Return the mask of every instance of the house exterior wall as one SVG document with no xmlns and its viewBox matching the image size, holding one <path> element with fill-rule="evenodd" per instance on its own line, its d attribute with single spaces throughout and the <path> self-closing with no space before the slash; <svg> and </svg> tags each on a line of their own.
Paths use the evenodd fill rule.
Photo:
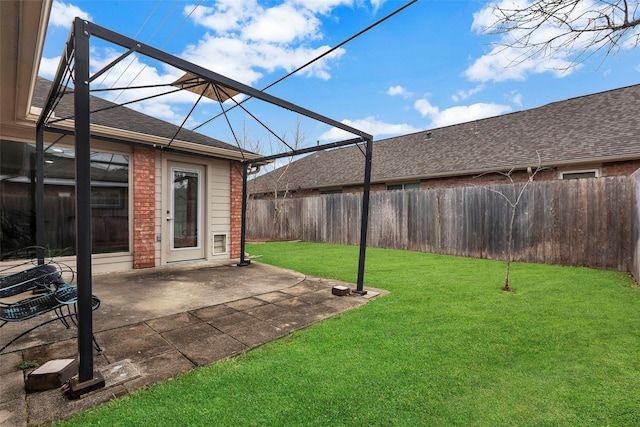
<svg viewBox="0 0 640 427">
<path fill-rule="evenodd" d="M 604 163 L 602 168 L 604 176 L 611 176 L 630 175 L 637 171 L 640 167 L 640 160 L 629 160 L 631 161 L 620 162 Z"/>
<path fill-rule="evenodd" d="M 208 259 L 228 259 L 230 256 L 230 238 L 229 238 L 231 226 L 231 202 L 230 197 L 231 181 L 229 171 L 229 162 L 221 161 L 212 161 L 208 168 L 208 180 L 209 184 L 208 209 L 210 213 L 209 224 L 209 248 L 207 256 Z M 224 235 L 226 247 L 224 253 L 214 253 L 213 242 L 215 235 Z"/>
<path fill-rule="evenodd" d="M 155 252 L 156 206 L 156 183 L 155 152 L 151 149 L 134 147 L 132 159 L 133 179 L 133 231 L 132 235 L 133 247 L 133 269 L 154 267 L 156 265 Z"/>
<path fill-rule="evenodd" d="M 163 242 L 162 233 L 167 218 L 162 211 L 166 177 L 163 173 L 163 160 L 166 154 L 150 148 L 137 147 L 91 140 L 92 149 L 102 152 L 123 154 L 129 156 L 129 201 L 128 205 L 129 231 L 129 248 L 127 251 L 92 254 L 92 272 L 98 273 L 155 267 L 162 265 Z M 204 243 L 206 249 L 205 260 L 222 260 L 239 257 L 240 243 L 242 179 L 241 168 L 234 167 L 239 163 L 222 160 L 212 160 L 187 156 L 183 156 L 183 160 L 194 161 L 206 165 L 207 190 L 205 194 L 206 212 Z M 27 127 L 12 128 L 10 132 L 0 131 L 0 140 L 34 144 L 35 130 Z M 226 249 L 218 253 L 213 252 L 213 235 L 225 235 Z M 57 256 L 56 260 L 75 268 L 76 264 L 75 256 Z M 67 137 L 57 143 L 57 147 L 72 148 L 73 141 L 72 137 Z M 60 137 L 55 134 L 45 133 L 45 146 L 50 145 Z M 0 262 L 0 267 L 15 263 L 15 259 Z"/>
<path fill-rule="evenodd" d="M 241 225 L 242 221 L 242 188 L 243 184 L 242 171 L 242 166 L 238 163 L 230 163 L 230 222 L 231 220 L 230 227 L 231 232 L 230 241 L 230 258 L 239 258 L 240 256 Z"/>
<path fill-rule="evenodd" d="M 163 154 L 160 161 L 161 165 L 157 170 L 156 180 L 162 185 L 156 185 L 156 234 L 160 236 L 159 257 L 155 265 L 166 265 L 173 261 L 169 254 L 171 241 L 169 224 L 166 219 L 170 208 L 170 198 L 171 184 L 169 179 L 170 173 L 170 164 L 179 164 L 187 167 L 191 165 L 204 169 L 204 192 L 202 202 L 204 206 L 202 226 L 202 236 L 203 258 L 208 261 L 220 261 L 232 258 L 232 234 L 231 230 L 232 218 L 232 179 L 229 169 L 234 162 L 171 154 Z M 223 238 L 225 248 L 221 249 L 214 242 L 216 238 Z M 242 182 L 240 178 L 240 191 Z"/>
<path fill-rule="evenodd" d="M 160 237 L 160 239 L 155 239 L 154 256 L 154 265 L 157 266 L 161 265 L 162 255 L 162 233 L 163 221 L 162 202 L 163 198 L 162 193 L 163 185 L 162 178 L 163 180 L 162 165 L 162 156 L 161 152 L 157 151 L 155 153 L 155 163 L 154 167 L 155 173 L 154 189 L 155 199 L 155 210 L 154 214 L 155 226 L 155 235 Z"/>
<path fill-rule="evenodd" d="M 480 175 L 462 175 L 422 179 L 390 180 L 384 183 L 371 183 L 371 191 L 385 191 L 388 185 L 406 183 L 419 181 L 421 189 L 455 187 L 473 185 L 501 184 L 507 182 L 507 178 L 499 173 L 488 173 Z M 640 160 L 629 160 L 629 161 L 567 165 L 542 170 L 536 174 L 535 181 L 560 180 L 560 174 L 580 170 L 597 170 L 600 177 L 611 176 L 628 176 L 640 169 Z M 289 192 L 288 197 L 307 197 L 320 195 L 325 188 L 293 190 Z M 359 193 L 363 191 L 363 185 L 353 185 L 340 188 L 332 187 L 326 187 L 327 191 L 339 189 L 344 193 Z M 528 173 L 524 170 L 512 172 L 511 177 L 514 183 L 525 182 L 528 178 Z M 269 199 L 269 195 L 265 193 L 264 198 Z M 294 183 L 289 187 L 296 187 Z"/>
<path fill-rule="evenodd" d="M 128 217 L 129 221 L 129 250 L 120 252 L 98 253 L 92 255 L 92 272 L 97 273 L 133 269 L 133 204 L 129 203 Z M 133 155 L 130 147 L 119 144 L 109 144 L 101 141 L 91 140 L 92 150 L 108 153 L 122 154 L 129 157 L 129 192 L 132 203 L 133 198 L 134 180 L 132 171 Z M 0 129 L 0 139 L 4 141 L 29 144 L 35 144 L 35 128 L 22 125 L 9 128 L 2 125 Z M 60 140 L 60 135 L 52 133 L 44 132 L 44 144 L 46 148 L 55 142 L 57 148 L 73 149 L 73 137 L 66 137 Z M 76 256 L 59 255 L 54 260 L 67 264 L 72 268 L 76 267 Z M 70 233 L 68 227 L 74 228 L 72 218 L 65 228 L 51 228 L 46 231 L 50 233 Z M 93 227 L 104 227 L 112 224 L 111 220 L 97 223 L 94 221 Z M 10 265 L 15 264 L 15 259 L 0 262 L 0 268 Z M 108 219 L 103 214 L 99 219 Z M 105 230 L 109 234 L 109 228 Z"/>
<path fill-rule="evenodd" d="M 163 229 L 166 225 L 166 217 L 163 213 L 168 196 L 168 188 L 166 167 L 167 161 L 175 160 L 179 161 L 201 163 L 206 167 L 206 190 L 204 195 L 205 211 L 203 242 L 206 260 L 221 260 L 239 257 L 242 177 L 240 172 L 230 174 L 229 170 L 235 163 L 222 160 L 206 160 L 184 156 L 165 155 L 153 149 L 134 147 L 132 157 L 132 171 L 133 196 L 131 217 L 133 226 L 131 251 L 132 263 L 130 267 L 135 269 L 159 266 L 167 263 L 162 254 L 169 242 L 169 235 L 163 236 Z M 223 252 L 214 253 L 214 236 L 224 236 L 227 246 Z"/>
</svg>

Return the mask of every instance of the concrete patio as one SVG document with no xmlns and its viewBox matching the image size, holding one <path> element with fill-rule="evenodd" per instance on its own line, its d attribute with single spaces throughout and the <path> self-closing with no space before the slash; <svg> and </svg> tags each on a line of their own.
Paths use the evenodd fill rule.
<svg viewBox="0 0 640 427">
<path fill-rule="evenodd" d="M 60 322 L 54 322 L 37 329 L 10 346 L 0 356 L 0 426 L 19 426 L 48 424 L 105 402 L 170 378 L 199 366 L 205 366 L 225 358 L 231 357 L 341 312 L 361 305 L 378 295 L 381 291 L 368 289 L 368 295 L 335 296 L 330 292 L 334 285 L 344 285 L 353 289 L 355 285 L 314 277 L 307 277 L 299 273 L 254 262 L 245 268 L 230 263 L 222 264 L 203 263 L 98 275 L 93 277 L 93 293 L 101 299 L 101 306 L 94 314 L 94 333 L 104 352 L 94 355 L 95 368 L 105 376 L 106 386 L 74 400 L 67 397 L 61 388 L 33 393 L 25 393 L 25 378 L 34 369 L 20 370 L 20 363 L 37 360 L 41 364 L 49 360 L 77 358 L 76 328 L 65 329 Z M 4 343 L 44 319 L 40 318 L 24 322 L 5 325 L 0 331 L 0 343 Z"/>
</svg>

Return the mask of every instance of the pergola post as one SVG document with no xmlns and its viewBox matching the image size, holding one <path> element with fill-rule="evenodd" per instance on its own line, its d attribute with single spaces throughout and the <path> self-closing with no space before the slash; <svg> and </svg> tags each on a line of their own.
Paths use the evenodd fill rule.
<svg viewBox="0 0 640 427">
<path fill-rule="evenodd" d="M 76 192 L 75 198 L 76 222 L 77 298 L 78 336 L 79 370 L 78 378 L 70 381 L 70 394 L 75 397 L 104 386 L 104 379 L 99 372 L 94 371 L 93 350 L 92 290 L 92 274 L 91 259 L 92 251 L 91 196 L 90 98 L 89 87 L 89 24 L 77 17 L 74 22 L 74 84 L 75 132 L 75 158 L 76 174 L 75 178 Z"/>
<path fill-rule="evenodd" d="M 366 139 L 365 159 L 365 167 L 363 193 L 362 204 L 361 229 L 359 259 L 357 281 L 357 286 L 355 291 L 353 292 L 364 296 L 367 292 L 363 288 L 367 238 L 370 197 L 370 188 L 372 161 L 373 139 Z"/>
<path fill-rule="evenodd" d="M 44 192 L 44 132 L 41 126 L 38 126 L 36 130 L 36 146 L 35 169 L 35 199 L 36 221 L 36 231 L 37 261 L 39 265 L 44 264 L 45 233 Z"/>
</svg>

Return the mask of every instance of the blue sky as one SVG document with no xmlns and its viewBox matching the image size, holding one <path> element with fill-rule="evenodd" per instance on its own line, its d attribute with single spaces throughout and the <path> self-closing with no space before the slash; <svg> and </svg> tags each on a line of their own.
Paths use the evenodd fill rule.
<svg viewBox="0 0 640 427">
<path fill-rule="evenodd" d="M 569 53 L 561 52 L 553 59 L 543 58 L 505 67 L 508 51 L 495 53 L 497 36 L 483 35 L 480 27 L 488 22 L 490 4 L 476 1 L 420 1 L 349 43 L 313 66 L 269 89 L 269 93 L 372 134 L 379 139 L 537 107 L 555 101 L 640 83 L 640 49 L 621 49 L 616 55 L 605 57 L 598 55 L 565 72 L 558 71 L 569 57 Z M 193 62 L 259 90 L 405 4 L 406 0 L 133 0 L 54 1 L 40 71 L 41 76 L 52 79 L 74 16 L 80 16 L 97 24 Z M 290 144 L 295 144 L 295 126 L 299 127 L 298 147 L 348 138 L 348 134 L 252 99 L 243 105 Z M 248 114 L 237 108 L 228 114 L 232 128 L 222 116 L 197 131 L 233 144 L 236 137 L 245 148 L 264 153 L 284 151 L 284 147 Z M 117 68 L 92 84 L 92 89 L 175 81 L 183 73 L 134 55 L 121 63 Z M 197 97 L 189 92 L 128 105 L 138 110 L 178 125 L 182 123 Z M 94 72 L 124 51 L 92 39 L 92 68 Z M 207 100 L 200 104 L 185 124 L 190 130 L 220 112 L 219 104 Z M 108 92 L 107 99 L 123 102 L 151 94 L 152 89 L 121 92 Z"/>
</svg>

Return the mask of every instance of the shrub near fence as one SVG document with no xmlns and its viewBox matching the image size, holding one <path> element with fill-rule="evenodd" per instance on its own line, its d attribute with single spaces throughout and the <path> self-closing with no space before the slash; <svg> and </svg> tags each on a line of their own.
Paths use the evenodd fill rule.
<svg viewBox="0 0 640 427">
<path fill-rule="evenodd" d="M 517 208 L 513 234 L 513 260 L 520 261 L 582 266 L 625 271 L 631 271 L 636 261 L 634 231 L 637 227 L 635 178 L 620 176 L 594 179 L 543 181 L 532 182 L 527 188 Z M 508 229 L 511 207 L 500 194 L 514 200 L 522 184 L 504 184 L 500 185 L 371 192 L 368 246 L 411 250 L 434 253 L 493 259 L 506 259 Z M 360 234 L 361 194 L 334 194 L 313 197 L 278 200 L 252 200 L 248 203 L 248 239 L 293 240 L 358 245 Z"/>
</svg>

